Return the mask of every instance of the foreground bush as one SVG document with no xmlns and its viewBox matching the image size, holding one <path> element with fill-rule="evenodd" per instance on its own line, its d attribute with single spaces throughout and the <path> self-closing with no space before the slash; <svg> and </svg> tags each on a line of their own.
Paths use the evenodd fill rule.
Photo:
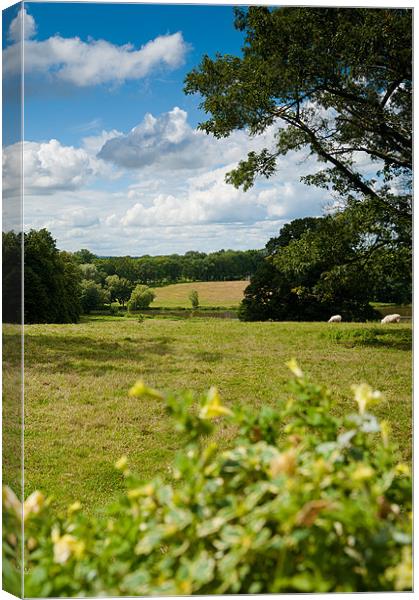
<svg viewBox="0 0 419 600">
<path fill-rule="evenodd" d="M 174 461 L 172 472 L 175 485 L 166 484 L 158 477 L 148 482 L 139 481 L 130 471 L 125 456 L 116 465 L 126 479 L 127 491 L 102 517 L 86 517 L 78 501 L 63 515 L 56 517 L 42 493 L 36 492 L 21 506 L 9 488 L 4 488 L 4 520 L 5 585 L 9 591 L 16 590 L 20 518 L 25 520 L 25 596 L 149 595 L 410 590 L 412 585 L 411 540 L 411 478 L 408 466 L 394 462 L 395 449 L 389 440 L 387 423 L 378 421 L 367 409 L 381 397 L 366 385 L 352 386 L 358 411 L 341 418 L 331 415 L 332 398 L 328 390 L 310 383 L 293 360 L 288 364 L 295 374 L 290 397 L 273 408 L 264 407 L 259 413 L 249 408 L 224 408 L 215 388 L 197 402 L 191 394 L 165 396 L 139 382 L 129 392 L 134 398 L 160 398 L 174 419 L 185 446 Z M 209 436 L 218 417 L 228 418 L 237 429 L 237 438 L 229 450 L 219 451 Z"/>
</svg>

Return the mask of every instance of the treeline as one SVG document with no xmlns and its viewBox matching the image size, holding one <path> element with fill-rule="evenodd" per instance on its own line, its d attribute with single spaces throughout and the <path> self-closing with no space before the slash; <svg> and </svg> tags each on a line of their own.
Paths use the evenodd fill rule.
<svg viewBox="0 0 419 600">
<path fill-rule="evenodd" d="M 116 275 L 133 283 L 140 282 L 146 285 L 156 286 L 189 281 L 210 281 L 241 280 L 249 278 L 257 269 L 263 261 L 263 251 L 257 250 L 236 251 L 232 250 L 222 250 L 208 254 L 196 251 L 189 251 L 183 255 L 175 254 L 158 256 L 122 257 L 97 257 L 88 250 L 84 249 L 74 253 L 75 259 L 81 264 L 94 264 L 101 275 L 103 284 L 107 276 Z"/>
<path fill-rule="evenodd" d="M 148 286 L 156 286 L 185 281 L 209 281 L 236 280 L 249 278 L 263 262 L 263 252 L 258 250 L 237 251 L 225 250 L 208 254 L 200 252 L 188 252 L 184 255 L 126 257 L 98 257 L 85 248 L 73 253 L 58 250 L 50 232 L 44 229 L 38 231 L 32 230 L 24 234 L 24 277 L 25 291 L 24 318 L 26 323 L 55 323 L 78 322 L 81 313 L 88 313 L 106 306 L 111 310 L 112 301 L 124 306 L 127 302 L 129 307 L 144 307 L 153 300 L 153 295 Z M 3 234 L 3 322 L 21 322 L 21 268 L 22 234 L 11 231 Z"/>
</svg>

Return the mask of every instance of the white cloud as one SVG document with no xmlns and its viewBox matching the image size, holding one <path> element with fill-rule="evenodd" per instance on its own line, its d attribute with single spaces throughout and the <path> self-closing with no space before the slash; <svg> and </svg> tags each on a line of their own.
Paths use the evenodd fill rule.
<svg viewBox="0 0 419 600">
<path fill-rule="evenodd" d="M 99 135 L 86 136 L 82 140 L 82 145 L 85 150 L 90 154 L 95 155 L 99 152 L 105 143 L 109 140 L 122 135 L 120 131 L 114 129 L 110 131 L 103 130 Z"/>
<path fill-rule="evenodd" d="M 140 168 L 152 165 L 167 169 L 194 169 L 204 166 L 210 145 L 209 138 L 203 133 L 191 128 L 187 121 L 187 113 L 176 106 L 172 110 L 156 118 L 148 112 L 142 122 L 125 135 L 120 135 L 106 142 L 98 155 L 102 159 L 107 160 L 125 168 Z"/>
<path fill-rule="evenodd" d="M 149 113 L 145 115 L 143 121 L 126 134 L 110 139 L 105 143 L 98 156 L 119 166 L 130 169 L 143 169 L 149 167 L 166 171 L 187 170 L 209 168 L 235 162 L 244 157 L 249 150 L 261 150 L 265 145 L 274 146 L 274 128 L 269 128 L 262 136 L 250 137 L 246 131 L 235 131 L 229 138 L 217 139 L 189 126 L 187 112 L 175 106 L 171 111 L 156 117 Z"/>
<path fill-rule="evenodd" d="M 309 214 L 321 214 L 324 191 L 314 188 L 308 188 L 291 177 L 275 176 L 269 183 L 266 189 L 259 183 L 252 189 L 246 192 L 237 189 L 225 182 L 225 175 L 234 165 L 227 166 L 209 171 L 188 179 L 184 187 L 171 193 L 161 191 L 156 195 L 151 195 L 140 188 L 129 190 L 128 200 L 134 202 L 122 216 L 120 222 L 121 226 L 143 231 L 144 228 L 176 227 L 209 224 L 225 225 L 229 224 L 244 225 L 251 225 L 256 222 L 286 220 Z M 116 217 L 113 213 L 111 222 L 115 225 Z M 170 188 L 171 181 L 167 181 L 167 189 Z"/>
<path fill-rule="evenodd" d="M 54 139 L 42 143 L 27 141 L 22 143 L 18 142 L 5 148 L 3 152 L 3 187 L 9 193 L 18 193 L 18 184 L 20 180 L 19 166 L 23 148 L 24 182 L 24 193 L 29 195 L 38 193 L 51 194 L 59 190 L 74 190 L 87 185 L 92 179 L 100 174 L 105 175 L 110 168 L 96 157 L 91 155 L 84 149 L 61 145 L 59 141 Z"/>
<path fill-rule="evenodd" d="M 28 39 L 35 34 L 36 26 L 34 19 L 25 10 L 23 14 L 25 26 L 25 71 L 30 77 L 34 74 L 49 74 L 52 78 L 81 87 L 102 84 L 119 84 L 125 81 L 144 78 L 154 70 L 162 67 L 172 69 L 179 67 L 183 62 L 189 46 L 184 40 L 181 32 L 159 36 L 137 49 L 131 44 L 118 46 L 103 40 L 90 40 L 86 42 L 78 38 L 64 38 L 57 35 L 41 41 Z M 18 16 L 12 23 L 9 30 L 9 38 L 15 43 L 3 50 L 3 76 L 12 75 L 20 65 L 21 48 L 18 42 L 21 29 L 18 22 L 23 18 Z"/>
<path fill-rule="evenodd" d="M 54 229 L 58 227 L 69 228 L 89 228 L 100 224 L 100 220 L 97 214 L 97 210 L 91 208 L 87 209 L 83 207 L 78 208 L 73 208 L 65 210 L 60 216 L 45 223 L 44 226 L 48 229 Z"/>
<path fill-rule="evenodd" d="M 8 32 L 8 39 L 16 43 L 20 42 L 23 39 L 27 40 L 34 36 L 36 32 L 36 24 L 34 18 L 28 14 L 24 6 L 18 13 L 16 17 L 11 21 Z"/>
<path fill-rule="evenodd" d="M 316 171 L 321 166 L 303 150 L 278 157 L 278 170 L 269 180 L 259 179 L 247 193 L 225 182 L 225 176 L 249 150 L 274 145 L 274 132 L 270 128 L 263 137 L 250 138 L 245 131 L 234 132 L 228 139 L 218 140 L 195 130 L 188 124 L 186 112 L 176 108 L 158 118 L 148 114 L 141 123 L 126 135 L 116 130 L 106 131 L 83 138 L 79 148 L 64 146 L 54 139 L 44 143 L 30 142 L 24 143 L 25 165 L 25 223 L 34 228 L 48 227 L 57 239 L 59 247 L 70 250 L 86 247 L 101 255 L 184 252 L 191 249 L 210 251 L 224 247 L 238 249 L 263 247 L 269 238 L 277 234 L 281 225 L 298 217 L 320 215 L 330 196 L 323 190 L 300 183 L 301 175 Z M 12 168 L 19 148 L 17 144 L 4 150 L 6 188 L 16 175 Z M 108 149 L 112 162 L 103 161 L 104 149 Z M 121 175 L 117 185 L 109 180 Z M 124 169 L 129 163 L 137 169 Z M 117 173 L 112 165 L 116 163 L 119 168 Z"/>
</svg>

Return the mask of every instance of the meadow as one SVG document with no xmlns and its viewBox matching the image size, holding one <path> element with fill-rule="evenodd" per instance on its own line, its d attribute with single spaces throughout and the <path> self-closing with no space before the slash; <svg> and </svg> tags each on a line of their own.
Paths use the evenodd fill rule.
<svg viewBox="0 0 419 600">
<path fill-rule="evenodd" d="M 154 308 L 191 308 L 191 303 L 188 297 L 192 290 L 196 290 L 198 293 L 200 307 L 210 307 L 237 308 L 243 297 L 243 293 L 249 282 L 244 280 L 239 281 L 222 281 L 181 283 L 158 287 L 154 289 L 156 296 L 151 306 Z"/>
<path fill-rule="evenodd" d="M 294 356 L 313 381 L 330 386 L 337 401 L 335 409 L 338 413 L 355 408 L 350 387 L 352 383 L 365 381 L 383 392 L 384 400 L 375 410 L 377 415 L 390 421 L 394 435 L 400 444 L 402 457 L 409 460 L 411 453 L 411 324 L 388 325 L 374 324 L 281 323 L 277 322 L 250 323 L 212 318 L 146 318 L 141 324 L 137 318 L 95 316 L 73 325 L 27 325 L 25 341 L 25 495 L 39 488 L 55 498 L 57 508 L 79 499 L 88 511 L 99 512 L 123 487 L 122 477 L 114 468 L 115 461 L 123 455 L 128 455 L 131 468 L 147 479 L 158 473 L 170 480 L 170 463 L 181 442 L 160 402 L 155 399 L 139 400 L 128 397 L 128 389 L 141 377 L 149 385 L 162 390 L 192 390 L 197 393 L 205 392 L 211 385 L 217 385 L 226 405 L 242 403 L 258 408 L 265 404 L 273 406 L 278 399 L 287 397 L 287 384 L 290 374 L 284 362 Z M 222 423 L 217 436 L 220 447 L 226 447 L 234 432 Z M 17 335 L 5 329 L 5 352 Z"/>
</svg>

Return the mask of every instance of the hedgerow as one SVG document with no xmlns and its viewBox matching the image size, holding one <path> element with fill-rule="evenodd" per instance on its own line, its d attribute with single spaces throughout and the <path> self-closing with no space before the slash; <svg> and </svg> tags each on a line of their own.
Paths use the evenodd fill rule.
<svg viewBox="0 0 419 600">
<path fill-rule="evenodd" d="M 357 411 L 342 417 L 334 416 L 332 394 L 323 387 L 310 383 L 294 360 L 289 362 L 295 377 L 290 383 L 290 395 L 274 408 L 264 407 L 258 412 L 247 406 L 230 409 L 222 405 L 217 389 L 212 387 L 206 396 L 197 399 L 192 393 L 165 395 L 138 382 L 129 393 L 137 398 L 157 397 L 165 404 L 185 445 L 176 456 L 171 473 L 174 484 L 165 483 L 159 476 L 145 483 L 130 471 L 127 457 L 123 457 L 115 464 L 126 480 L 126 493 L 110 506 L 104 516 L 87 516 L 78 501 L 69 507 L 66 514 L 56 516 L 47 497 L 36 491 L 21 505 L 9 487 L 3 489 L 4 513 L 3 535 L 5 586 L 8 591 L 19 593 L 20 525 L 24 520 L 25 597 L 56 596 L 109 596 L 305 592 L 344 592 L 412 589 L 411 509 L 411 474 L 407 465 L 396 462 L 397 450 L 390 440 L 388 423 L 378 421 L 368 410 L 381 396 L 365 384 L 352 386 Z M 235 425 L 238 435 L 228 450 L 220 451 L 211 435 L 221 416 Z"/>
</svg>

